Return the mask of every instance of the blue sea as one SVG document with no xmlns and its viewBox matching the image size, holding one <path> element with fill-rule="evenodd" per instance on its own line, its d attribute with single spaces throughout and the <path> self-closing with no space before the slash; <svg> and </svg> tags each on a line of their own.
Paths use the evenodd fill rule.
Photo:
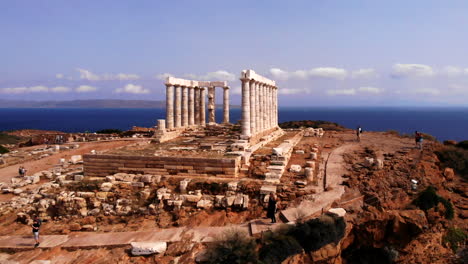
<svg viewBox="0 0 468 264">
<path fill-rule="evenodd" d="M 349 128 L 355 128 L 360 124 L 365 131 L 379 131 L 396 130 L 403 133 L 412 133 L 416 130 L 433 135 L 440 141 L 451 139 L 459 141 L 468 139 L 468 108 L 364 108 L 360 107 L 344 108 L 306 107 L 288 108 L 284 107 L 279 109 L 279 122 L 302 120 L 323 120 L 335 122 Z M 4 109 L 0 109 L 0 131 L 23 129 L 32 129 L 55 130 L 67 132 L 93 132 L 101 129 L 112 128 L 127 130 L 134 126 L 150 127 L 156 124 L 156 119 L 165 119 L 165 109 Z M 232 123 L 240 119 L 240 109 L 232 109 L 230 113 Z M 216 116 L 219 123 L 222 118 L 222 109 L 217 109 Z"/>
</svg>

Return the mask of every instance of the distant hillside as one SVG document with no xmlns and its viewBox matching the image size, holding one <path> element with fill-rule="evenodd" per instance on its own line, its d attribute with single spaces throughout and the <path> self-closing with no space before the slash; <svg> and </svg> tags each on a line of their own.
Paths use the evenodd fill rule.
<svg viewBox="0 0 468 264">
<path fill-rule="evenodd" d="M 9 100 L 0 100 L 0 108 L 165 108 L 165 101 L 134 100 L 123 100 L 103 99 L 98 100 L 83 100 L 61 101 L 31 101 Z M 231 105 L 231 108 L 237 108 L 240 106 L 235 106 Z M 216 105 L 220 107 L 222 105 Z"/>
</svg>

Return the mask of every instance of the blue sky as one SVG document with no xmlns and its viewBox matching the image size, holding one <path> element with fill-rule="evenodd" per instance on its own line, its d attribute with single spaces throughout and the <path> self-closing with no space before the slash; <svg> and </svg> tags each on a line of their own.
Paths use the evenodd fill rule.
<svg viewBox="0 0 468 264">
<path fill-rule="evenodd" d="M 232 103 L 239 103 L 240 72 L 244 69 L 251 69 L 277 82 L 280 90 L 280 104 L 284 106 L 448 106 L 468 106 L 468 1 L 339 1 L 335 0 L 325 1 L 143 1 L 46 1 L 0 0 L 0 99 L 50 100 L 99 99 L 106 98 L 164 100 L 163 78 L 168 75 L 199 80 L 227 80 L 232 88 Z"/>
</svg>

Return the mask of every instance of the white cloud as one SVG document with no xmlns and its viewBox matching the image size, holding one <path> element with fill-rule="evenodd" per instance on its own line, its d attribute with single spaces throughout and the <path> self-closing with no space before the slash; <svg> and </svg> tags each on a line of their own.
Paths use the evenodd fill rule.
<svg viewBox="0 0 468 264">
<path fill-rule="evenodd" d="M 366 86 L 368 87 L 362 87 L 358 88 L 359 93 L 360 92 L 364 92 L 369 93 L 378 94 L 384 91 L 385 90 L 381 88 Z"/>
<path fill-rule="evenodd" d="M 345 69 L 329 67 L 318 67 L 320 68 L 315 68 L 308 70 L 297 70 L 292 72 L 288 72 L 278 68 L 271 68 L 269 71 L 271 75 L 275 78 L 280 80 L 297 79 L 306 79 L 310 77 L 317 77 L 337 79 L 343 80 L 347 77 L 348 73 Z"/>
<path fill-rule="evenodd" d="M 402 64 L 398 63 L 393 65 L 394 74 L 395 76 L 404 77 L 427 77 L 434 76 L 435 72 L 432 67 L 427 65 L 421 64 Z"/>
<path fill-rule="evenodd" d="M 310 91 L 304 88 L 279 88 L 278 90 L 278 94 L 285 95 L 302 94 L 309 94 L 310 92 Z"/>
<path fill-rule="evenodd" d="M 193 79 L 202 80 L 210 80 L 229 81 L 233 81 L 236 79 L 234 74 L 232 73 L 230 73 L 224 70 L 220 70 L 213 72 L 209 72 L 203 75 L 188 74 L 185 76 L 188 76 Z"/>
<path fill-rule="evenodd" d="M 59 79 L 63 79 L 64 77 L 64 75 L 59 73 L 60 74 L 56 74 L 56 78 Z"/>
<path fill-rule="evenodd" d="M 67 87 L 62 86 L 52 87 L 48 87 L 41 85 L 37 86 L 27 87 L 22 87 L 6 88 L 0 89 L 0 93 L 7 94 L 19 94 L 28 93 L 49 92 L 55 92 L 53 93 L 59 92 L 64 93 L 62 92 L 67 92 L 71 91 L 71 89 Z"/>
<path fill-rule="evenodd" d="M 93 92 L 97 90 L 97 88 L 92 86 L 86 85 L 82 85 L 78 87 L 75 90 L 75 91 L 80 93 L 89 92 Z"/>
<path fill-rule="evenodd" d="M 354 78 L 374 78 L 378 76 L 378 75 L 374 69 L 370 68 L 365 68 L 367 69 L 362 69 L 356 70 L 351 73 L 351 77 Z"/>
<path fill-rule="evenodd" d="M 42 86 L 34 86 L 29 88 L 29 91 L 32 92 L 48 92 L 49 90 L 49 88 L 41 85 Z"/>
<path fill-rule="evenodd" d="M 56 87 L 50 88 L 50 91 L 53 92 L 59 93 L 63 93 L 71 91 L 71 89 L 67 87 L 62 86 L 58 86 Z"/>
<path fill-rule="evenodd" d="M 314 76 L 326 78 L 341 79 L 341 80 L 347 77 L 348 73 L 345 69 L 329 67 L 322 67 L 318 68 L 315 68 L 309 71 L 309 75 Z"/>
<path fill-rule="evenodd" d="M 95 74 L 88 70 L 84 69 L 77 68 L 76 70 L 80 73 L 80 79 L 82 79 L 92 81 L 98 81 L 119 80 L 135 80 L 140 78 L 140 76 L 133 74 L 117 73 L 119 74 L 100 74 L 102 75 Z"/>
<path fill-rule="evenodd" d="M 231 93 L 234 95 L 240 95 L 242 94 L 242 90 L 241 86 L 237 86 L 233 88 L 232 87 Z"/>
<path fill-rule="evenodd" d="M 272 68 L 269 70 L 271 75 L 275 78 L 279 80 L 286 80 L 290 78 L 290 73 L 289 73 L 278 68 Z"/>
<path fill-rule="evenodd" d="M 6 94 L 20 94 L 29 92 L 29 88 L 25 87 L 16 87 L 14 88 L 4 88 L 0 89 L 0 92 Z"/>
<path fill-rule="evenodd" d="M 161 74 L 157 74 L 155 77 L 156 79 L 165 80 L 168 78 L 166 77 L 173 77 L 173 75 L 169 73 L 165 73 Z"/>
<path fill-rule="evenodd" d="M 356 90 L 354 89 L 337 89 L 335 90 L 328 90 L 327 93 L 329 95 L 333 95 L 331 96 L 338 95 L 354 95 L 356 94 Z"/>
<path fill-rule="evenodd" d="M 192 73 L 182 75 L 185 79 L 186 78 L 193 80 L 208 81 L 232 81 L 236 80 L 235 74 L 228 72 L 224 70 L 220 70 L 213 72 L 209 72 L 205 74 L 201 75 L 197 75 Z M 167 77 L 172 77 L 175 75 L 168 73 L 164 73 L 162 74 L 158 74 L 154 77 L 161 80 L 166 80 Z"/>
<path fill-rule="evenodd" d="M 116 89 L 115 92 L 118 93 L 123 93 L 140 94 L 146 94 L 150 93 L 149 89 L 143 89 L 143 87 L 139 85 L 129 84 L 128 83 L 125 87 Z"/>
<path fill-rule="evenodd" d="M 413 89 L 412 93 L 419 94 L 425 94 L 434 95 L 438 95 L 440 94 L 440 90 L 439 89 L 431 88 L 419 88 L 414 90 Z"/>
</svg>

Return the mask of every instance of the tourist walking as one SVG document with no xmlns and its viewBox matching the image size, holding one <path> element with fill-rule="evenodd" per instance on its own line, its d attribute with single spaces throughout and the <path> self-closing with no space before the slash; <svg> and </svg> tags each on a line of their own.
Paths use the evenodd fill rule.
<svg viewBox="0 0 468 264">
<path fill-rule="evenodd" d="M 26 174 L 26 169 L 22 166 L 20 166 L 18 170 L 19 175 L 20 177 L 24 177 Z"/>
<path fill-rule="evenodd" d="M 276 218 L 275 214 L 277 210 L 277 198 L 275 194 L 273 193 L 271 193 L 268 202 L 267 213 L 267 217 L 271 219 L 271 223 L 276 223 Z"/>
<path fill-rule="evenodd" d="M 361 140 L 362 129 L 361 126 L 358 126 L 356 130 L 357 142 L 360 142 Z"/>
<path fill-rule="evenodd" d="M 36 216 L 35 215 L 32 226 L 32 231 L 34 238 L 35 242 L 36 242 L 34 247 L 38 247 L 40 243 L 39 240 L 39 231 L 42 221 Z"/>
<path fill-rule="evenodd" d="M 423 148 L 422 144 L 423 142 L 423 138 L 422 133 L 421 133 L 417 131 L 415 131 L 415 141 L 416 147 L 420 149 L 421 151 Z"/>
</svg>

